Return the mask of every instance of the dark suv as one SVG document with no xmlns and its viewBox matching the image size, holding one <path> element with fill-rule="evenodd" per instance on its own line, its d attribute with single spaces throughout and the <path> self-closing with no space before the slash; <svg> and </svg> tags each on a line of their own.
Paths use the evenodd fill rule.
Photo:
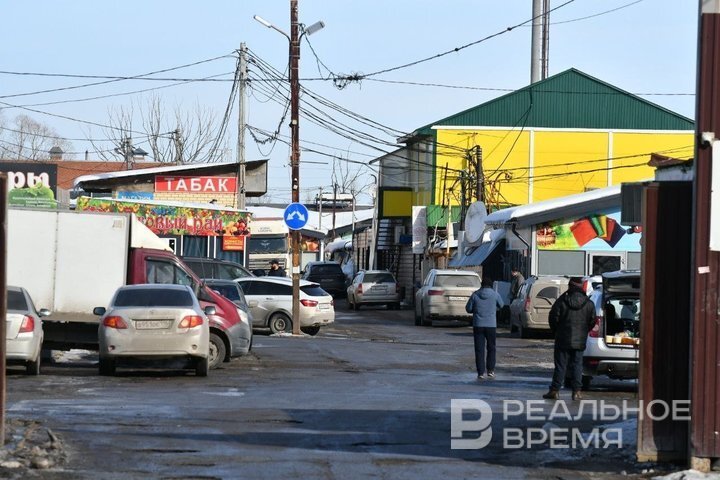
<svg viewBox="0 0 720 480">
<path fill-rule="evenodd" d="M 201 279 L 213 279 L 234 280 L 238 278 L 255 276 L 251 272 L 241 265 L 237 263 L 225 260 L 199 257 L 181 257 L 183 262 Z"/>
<path fill-rule="evenodd" d="M 345 295 L 347 286 L 346 281 L 346 277 L 340 265 L 335 262 L 328 261 L 326 262 L 309 262 L 306 266 L 301 278 L 313 282 L 320 284 L 321 288 L 334 296 L 339 295 Z"/>
</svg>

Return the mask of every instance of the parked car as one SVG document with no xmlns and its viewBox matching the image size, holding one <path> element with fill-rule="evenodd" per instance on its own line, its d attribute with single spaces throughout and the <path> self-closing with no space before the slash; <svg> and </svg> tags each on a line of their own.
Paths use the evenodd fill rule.
<svg viewBox="0 0 720 480">
<path fill-rule="evenodd" d="M 346 276 L 339 263 L 330 261 L 323 261 L 321 262 L 309 262 L 302 273 L 301 278 L 310 282 L 318 283 L 324 290 L 332 295 L 344 295 L 346 291 Z"/>
<path fill-rule="evenodd" d="M 46 309 L 37 310 L 29 294 L 24 288 L 8 286 L 7 291 L 6 336 L 6 361 L 7 365 L 18 364 L 25 365 L 27 375 L 40 375 L 41 351 L 43 339 L 42 317 L 50 315 L 50 311 Z"/>
<path fill-rule="evenodd" d="M 260 328 L 269 328 L 272 333 L 287 331 L 292 331 L 292 279 L 281 277 L 258 277 L 254 278 L 241 278 L 236 280 L 243 292 L 247 301 L 254 320 L 253 326 Z M 334 303 L 332 296 L 325 291 L 316 283 L 300 280 L 300 326 L 302 331 L 310 335 L 316 335 L 321 327 L 333 323 L 335 318 Z"/>
<path fill-rule="evenodd" d="M 549 331 L 549 312 L 558 297 L 567 290 L 568 278 L 563 276 L 530 276 L 521 287 L 517 295 L 510 304 L 510 323 L 511 331 L 516 331 L 521 338 L 528 338 L 533 331 L 542 330 Z"/>
<path fill-rule="evenodd" d="M 215 313 L 215 306 L 202 309 L 192 289 L 183 285 L 142 284 L 121 287 L 115 293 L 108 308 L 96 307 L 92 313 L 101 316 L 98 329 L 99 349 L 99 374 L 104 375 L 114 375 L 118 363 L 125 363 L 135 366 L 143 366 L 142 362 L 164 360 L 183 360 L 186 368 L 193 368 L 197 376 L 207 376 L 209 369 L 209 320 L 207 316 Z"/>
<path fill-rule="evenodd" d="M 588 336 L 583 361 L 583 387 L 588 388 L 593 377 L 603 375 L 616 379 L 638 379 L 639 361 L 640 297 L 640 288 L 641 272 L 636 269 L 602 273 L 602 285 L 595 289 L 590 296 L 596 308 L 596 323 Z"/>
<path fill-rule="evenodd" d="M 237 278 L 255 276 L 250 271 L 240 264 L 227 260 L 198 257 L 181 257 L 182 261 L 201 279 L 216 279 L 233 280 Z"/>
<path fill-rule="evenodd" d="M 231 280 L 210 279 L 205 281 L 205 285 L 209 288 L 217 292 L 233 302 L 237 307 L 241 319 L 240 323 L 228 329 L 229 339 L 233 346 L 233 350 L 237 351 L 241 354 L 246 354 L 252 349 L 253 320 L 251 312 L 244 295 L 238 284 Z M 213 337 L 215 334 L 211 331 L 210 338 L 211 359 L 213 357 L 212 353 L 213 348 L 224 348 L 223 342 L 213 341 Z M 225 358 L 225 351 L 216 353 L 217 358 Z"/>
<path fill-rule="evenodd" d="M 417 291 L 415 297 L 415 325 L 431 326 L 434 319 L 458 319 L 472 323 L 472 315 L 466 312 L 465 307 L 469 298 L 481 285 L 481 278 L 477 273 L 470 271 L 431 269 L 428 273 L 422 285 Z"/>
<path fill-rule="evenodd" d="M 352 309 L 357 310 L 364 305 L 386 305 L 388 309 L 400 309 L 400 298 L 399 287 L 395 278 L 391 272 L 380 270 L 368 270 L 366 271 L 360 271 L 354 276 L 350 285 L 347 289 L 347 300 L 348 304 Z"/>
</svg>

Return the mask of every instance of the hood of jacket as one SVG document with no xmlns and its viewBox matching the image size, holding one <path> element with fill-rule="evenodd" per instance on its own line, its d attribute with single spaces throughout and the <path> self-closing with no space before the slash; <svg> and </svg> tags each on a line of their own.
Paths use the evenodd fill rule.
<svg viewBox="0 0 720 480">
<path fill-rule="evenodd" d="M 479 290 L 478 295 L 481 299 L 489 299 L 494 297 L 494 295 L 495 291 L 491 288 L 487 287 L 484 287 Z"/>
<path fill-rule="evenodd" d="M 590 301 L 586 294 L 582 292 L 578 291 L 571 291 L 566 295 L 564 300 L 565 302 L 571 310 L 580 310 L 586 302 Z"/>
</svg>

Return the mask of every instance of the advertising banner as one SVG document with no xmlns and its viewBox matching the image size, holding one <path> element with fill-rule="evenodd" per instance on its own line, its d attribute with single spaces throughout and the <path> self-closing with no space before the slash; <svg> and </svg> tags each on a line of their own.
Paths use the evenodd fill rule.
<svg viewBox="0 0 720 480">
<path fill-rule="evenodd" d="M 641 228 L 620 225 L 620 212 L 594 214 L 577 218 L 568 218 L 539 225 L 536 229 L 536 241 L 538 250 L 574 250 L 597 251 L 617 250 L 641 252 L 640 240 L 641 236 Z"/>
<path fill-rule="evenodd" d="M 165 176 L 159 175 L 155 177 L 155 192 L 171 192 L 194 193 L 236 193 L 236 177 L 232 176 L 226 177 L 211 177 L 203 176 L 199 177 L 177 176 Z"/>
<path fill-rule="evenodd" d="M 12 162 L 0 162 L 0 171 L 8 173 L 9 205 L 43 208 L 56 208 L 57 168 L 56 164 Z"/>
<path fill-rule="evenodd" d="M 224 235 L 237 236 L 249 235 L 248 222 L 248 214 L 230 211 L 138 203 L 86 197 L 80 197 L 77 201 L 76 209 L 80 211 L 89 211 L 119 213 L 133 213 L 138 219 L 155 233 L 159 235 L 167 234 L 180 235 L 211 236 L 220 236 Z"/>
</svg>

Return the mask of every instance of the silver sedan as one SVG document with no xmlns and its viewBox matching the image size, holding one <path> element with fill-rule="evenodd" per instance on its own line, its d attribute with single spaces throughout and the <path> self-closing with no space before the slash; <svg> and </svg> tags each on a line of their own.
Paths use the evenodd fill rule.
<svg viewBox="0 0 720 480">
<path fill-rule="evenodd" d="M 43 339 L 43 333 L 41 317 L 50 315 L 50 311 L 46 309 L 36 310 L 30 295 L 24 288 L 9 286 L 7 291 L 6 340 L 6 363 L 11 364 L 24 364 L 28 375 L 40 375 L 41 351 Z"/>
<path fill-rule="evenodd" d="M 215 313 L 215 307 L 201 308 L 193 291 L 187 285 L 146 284 L 120 287 L 116 292 L 108 309 L 96 306 L 94 313 L 102 316 L 99 323 L 99 371 L 102 376 L 115 374 L 116 365 L 119 361 L 142 367 L 149 361 L 176 359 L 183 361 L 182 366 L 194 368 L 197 376 L 207 376 L 209 368 L 209 321 L 207 316 Z"/>
</svg>

